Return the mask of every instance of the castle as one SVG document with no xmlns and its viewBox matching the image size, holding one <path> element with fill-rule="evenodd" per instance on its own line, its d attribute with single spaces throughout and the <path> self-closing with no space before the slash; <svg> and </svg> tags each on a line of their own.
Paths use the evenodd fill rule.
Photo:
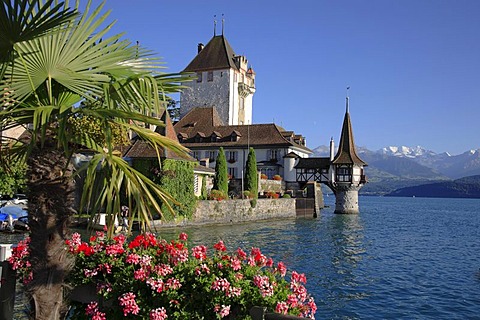
<svg viewBox="0 0 480 320">
<path fill-rule="evenodd" d="M 182 91 L 180 98 L 180 120 L 174 127 L 179 142 L 191 150 L 191 155 L 208 167 L 213 168 L 220 147 L 224 148 L 228 164 L 228 172 L 234 182 L 242 179 L 249 148 L 254 147 L 257 157 L 257 166 L 260 172 L 270 179 L 277 175 L 282 178 L 284 190 L 298 190 L 304 188 L 308 181 L 314 181 L 325 184 L 333 191 L 336 197 L 335 213 L 358 213 L 358 191 L 366 182 L 364 168 L 367 164 L 359 158 L 355 148 L 352 128 L 349 111 L 349 98 L 346 99 L 346 109 L 338 151 L 335 156 L 333 138 L 330 144 L 330 158 L 308 158 L 313 153 L 306 145 L 306 139 L 301 135 L 285 129 L 275 124 L 252 124 L 253 96 L 256 90 L 255 83 L 256 74 L 244 56 L 236 55 L 223 33 L 215 36 L 205 45 L 199 42 L 197 55 L 182 72 L 191 73 L 192 81 L 183 83 L 186 89 Z"/>
</svg>

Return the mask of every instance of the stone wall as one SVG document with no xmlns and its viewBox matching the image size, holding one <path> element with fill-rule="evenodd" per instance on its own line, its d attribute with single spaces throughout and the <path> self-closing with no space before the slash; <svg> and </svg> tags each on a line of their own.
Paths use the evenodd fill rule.
<svg viewBox="0 0 480 320">
<path fill-rule="evenodd" d="M 295 199 L 289 199 L 283 198 L 281 199 L 258 199 L 256 205 L 253 209 L 249 200 L 229 200 L 217 201 L 213 200 L 205 201 L 199 201 L 197 208 L 193 215 L 192 219 L 188 220 L 183 220 L 172 222 L 156 221 L 155 226 L 160 227 L 171 227 L 189 225 L 220 224 L 227 224 L 241 222 L 262 220 L 275 219 L 288 219 L 296 217 L 295 204 Z"/>
</svg>

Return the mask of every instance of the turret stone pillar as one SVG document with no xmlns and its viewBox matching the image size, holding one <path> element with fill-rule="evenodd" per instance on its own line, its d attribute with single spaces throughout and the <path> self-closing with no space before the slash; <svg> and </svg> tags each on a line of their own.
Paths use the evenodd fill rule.
<svg viewBox="0 0 480 320">
<path fill-rule="evenodd" d="M 360 186 L 357 187 L 348 185 L 349 186 L 341 186 L 337 185 L 335 189 L 335 194 L 336 200 L 335 205 L 335 209 L 334 213 L 343 214 L 359 214 L 358 194 L 358 190 L 362 187 Z"/>
</svg>

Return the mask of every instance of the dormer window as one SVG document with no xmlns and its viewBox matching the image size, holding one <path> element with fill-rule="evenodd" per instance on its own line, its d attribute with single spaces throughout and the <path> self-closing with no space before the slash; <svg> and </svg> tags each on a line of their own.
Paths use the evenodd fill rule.
<svg viewBox="0 0 480 320">
<path fill-rule="evenodd" d="M 198 132 L 195 136 L 194 141 L 197 143 L 203 142 L 205 137 L 205 136 L 202 132 Z"/>
<path fill-rule="evenodd" d="M 177 138 L 181 144 L 183 142 L 189 137 L 184 133 L 181 133 L 181 132 L 177 134 Z"/>
<path fill-rule="evenodd" d="M 238 131 L 234 130 L 230 135 L 230 141 L 235 142 L 239 140 L 241 136 L 241 135 Z"/>
<path fill-rule="evenodd" d="M 218 132 L 214 131 L 211 135 L 210 137 L 210 141 L 213 142 L 217 142 L 221 137 L 221 136 Z"/>
</svg>

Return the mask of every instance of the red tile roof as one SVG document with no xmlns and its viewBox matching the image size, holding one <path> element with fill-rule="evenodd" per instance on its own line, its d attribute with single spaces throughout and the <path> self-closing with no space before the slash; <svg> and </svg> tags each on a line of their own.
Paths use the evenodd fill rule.
<svg viewBox="0 0 480 320">
<path fill-rule="evenodd" d="M 268 146 L 283 147 L 296 147 L 307 153 L 313 152 L 309 148 L 292 140 L 285 138 L 284 133 L 284 129 L 274 124 L 264 124 L 242 125 L 227 126 L 223 125 L 213 125 L 216 112 L 213 107 L 203 107 L 193 109 L 174 125 L 175 130 L 179 136 L 188 136 L 181 143 L 188 148 L 217 148 L 221 147 L 242 148 L 249 146 L 256 147 L 264 147 Z M 220 138 L 214 141 L 209 139 L 214 131 Z M 205 134 L 205 138 L 198 142 L 198 137 L 195 139 L 199 132 Z M 232 139 L 232 133 L 239 137 L 236 139 Z M 291 136 L 294 136 L 293 131 Z"/>
</svg>

